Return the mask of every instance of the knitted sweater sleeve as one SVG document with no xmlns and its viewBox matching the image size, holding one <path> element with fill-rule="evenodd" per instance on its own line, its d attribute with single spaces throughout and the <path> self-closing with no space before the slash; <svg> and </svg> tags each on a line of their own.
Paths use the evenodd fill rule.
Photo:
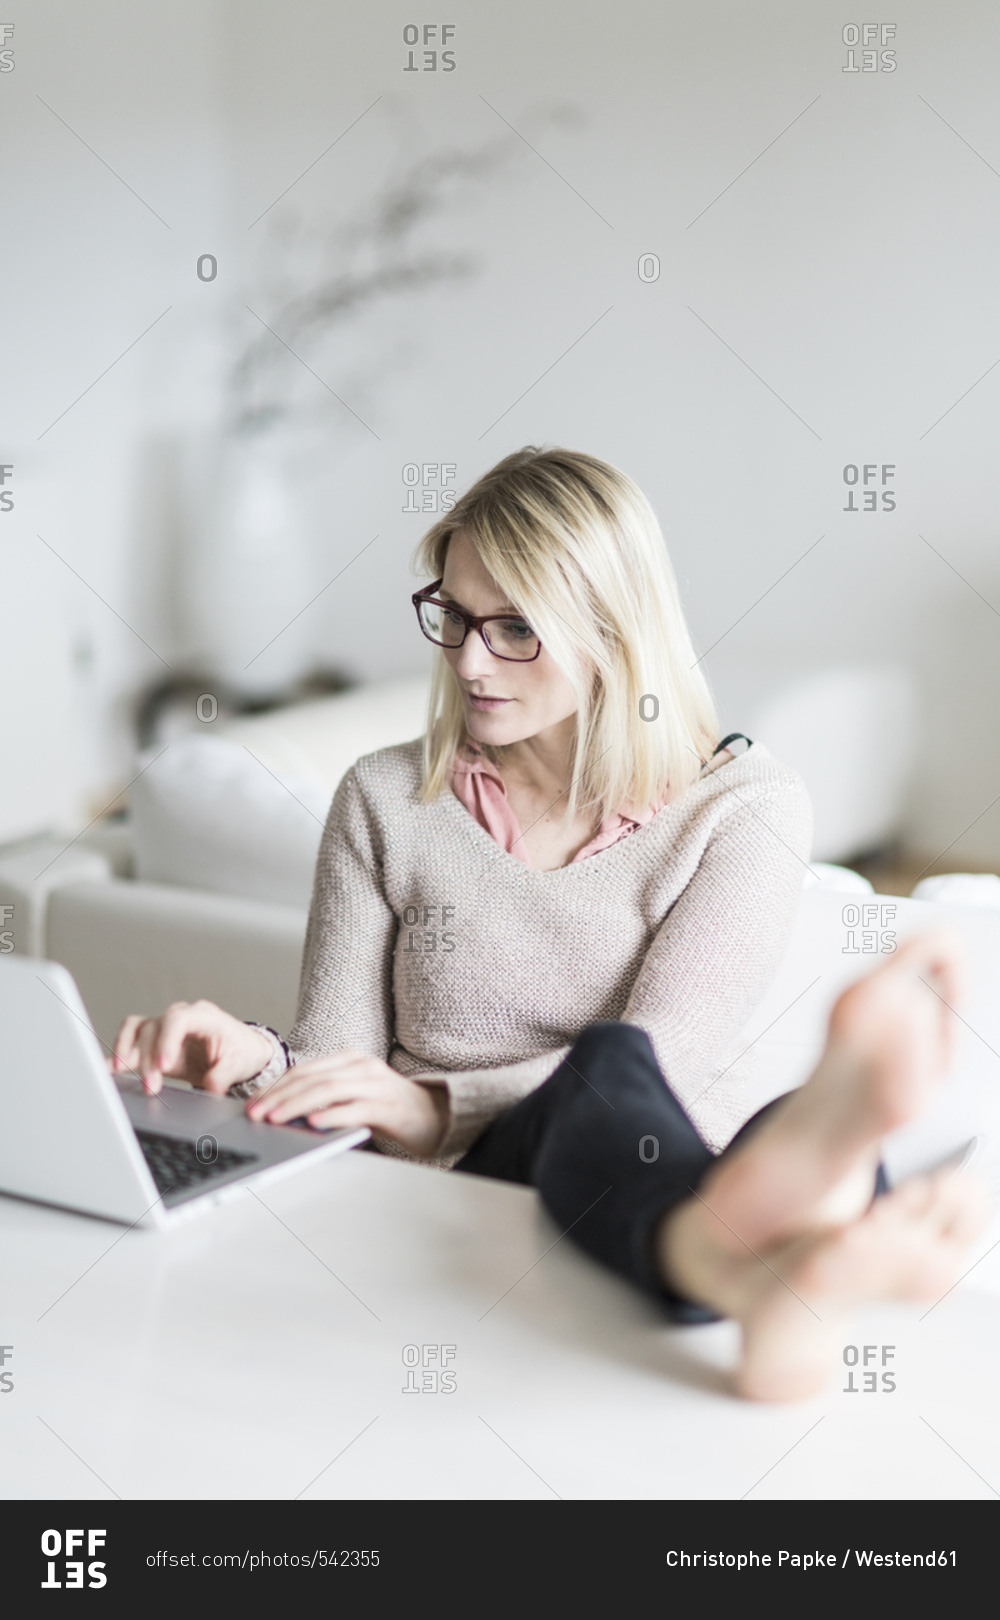
<svg viewBox="0 0 1000 1620">
<path fill-rule="evenodd" d="M 728 1051 L 774 976 L 786 944 L 799 900 L 811 843 L 812 809 L 802 784 L 792 776 L 763 794 L 745 790 L 709 839 L 694 874 L 656 932 L 620 1017 L 647 1030 L 665 1077 L 712 1149 L 720 1150 L 748 1116 L 742 1101 L 744 1070 Z M 493 1068 L 440 1074 L 423 1071 L 412 1078 L 446 1084 L 449 1096 L 449 1122 L 436 1162 L 451 1163 L 471 1145 L 493 1119 L 551 1076 L 571 1047 L 564 1046 L 521 1061 Z"/>
<path fill-rule="evenodd" d="M 380 832 L 359 784 L 356 767 L 351 768 L 338 786 L 329 811 L 317 860 L 302 961 L 296 1021 L 287 1039 L 291 1063 L 351 1047 L 387 1061 L 393 1041 L 392 957 L 398 922 L 384 892 Z"/>
</svg>

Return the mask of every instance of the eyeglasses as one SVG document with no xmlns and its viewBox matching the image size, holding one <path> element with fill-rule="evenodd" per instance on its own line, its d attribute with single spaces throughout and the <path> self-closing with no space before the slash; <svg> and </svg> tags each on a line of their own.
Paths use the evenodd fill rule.
<svg viewBox="0 0 1000 1620">
<path fill-rule="evenodd" d="M 541 650 L 541 642 L 528 623 L 520 616 L 500 615 L 472 616 L 452 603 L 435 598 L 433 594 L 442 584 L 443 577 L 412 596 L 421 629 L 425 637 L 437 645 L 452 649 L 462 647 L 470 631 L 478 630 L 488 650 L 499 658 L 511 661 L 531 661 L 537 658 Z"/>
</svg>

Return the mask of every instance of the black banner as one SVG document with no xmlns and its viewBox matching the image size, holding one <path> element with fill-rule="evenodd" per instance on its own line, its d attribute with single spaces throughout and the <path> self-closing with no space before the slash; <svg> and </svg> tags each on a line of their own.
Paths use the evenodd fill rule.
<svg viewBox="0 0 1000 1620">
<path fill-rule="evenodd" d="M 830 1502 L 636 1501 L 547 1503 L 506 1501 L 175 1501 L 19 1501 L 0 1504 L 4 1590 L 30 1594 L 32 1614 L 72 1595 L 73 1606 L 104 1607 L 123 1597 L 182 1605 L 198 1614 L 207 1603 L 251 1601 L 256 1595 L 327 1598 L 344 1614 L 367 1612 L 371 1603 L 425 1597 L 447 1612 L 483 1600 L 565 1604 L 572 1597 L 590 1607 L 652 1589 L 660 1600 L 677 1594 L 788 1592 L 804 1599 L 820 1590 L 867 1589 L 882 1595 L 918 1586 L 939 1596 L 964 1594 L 990 1580 L 997 1511 L 991 1502 Z"/>
</svg>

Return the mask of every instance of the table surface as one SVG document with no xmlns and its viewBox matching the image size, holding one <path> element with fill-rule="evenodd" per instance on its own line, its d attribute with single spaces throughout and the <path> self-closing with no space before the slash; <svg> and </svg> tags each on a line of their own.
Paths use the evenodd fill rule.
<svg viewBox="0 0 1000 1620">
<path fill-rule="evenodd" d="M 1000 1493 L 1000 1410 L 994 1354 L 1000 1339 L 1000 1250 L 993 1230 L 976 1251 L 984 1257 L 963 1283 L 931 1310 L 888 1306 L 864 1310 L 844 1333 L 845 1346 L 876 1346 L 877 1390 L 864 1389 L 864 1368 L 841 1365 L 823 1398 L 780 1408 L 739 1402 L 728 1391 L 737 1338 L 732 1323 L 678 1329 L 666 1323 L 655 1305 L 562 1239 L 530 1190 L 355 1151 L 238 1198 L 168 1232 L 127 1231 L 97 1220 L 0 1197 L 0 1331 L 14 1388 L 0 1396 L 0 1496 L 45 1498 L 730 1498 L 990 1498 Z M 887 1346 L 895 1389 L 882 1386 L 882 1348 Z"/>
<path fill-rule="evenodd" d="M 358 1151 L 300 1171 L 165 1233 L 132 1230 L 0 1196 L 0 1338 L 13 1388 L 0 1387 L 0 1496 L 52 1498 L 501 1498 L 994 1499 L 1000 1492 L 1000 1219 L 972 1250 L 964 1280 L 934 1307 L 866 1307 L 843 1330 L 843 1359 L 822 1398 L 783 1407 L 742 1403 L 729 1392 L 738 1339 L 733 1324 L 671 1327 L 653 1302 L 581 1253 L 550 1221 L 530 1190 Z M 898 1176 L 974 1128 L 985 1138 L 978 1166 L 1000 1204 L 1000 914 L 955 913 L 905 900 L 888 923 L 902 935 L 933 921 L 954 921 L 967 936 L 971 974 L 952 1079 L 923 1127 L 886 1153 Z M 842 895 L 819 896 L 798 923 L 782 969 L 748 1026 L 760 1073 L 746 1111 L 804 1078 L 818 1053 L 828 1007 L 842 984 L 874 965 L 854 952 Z"/>
</svg>

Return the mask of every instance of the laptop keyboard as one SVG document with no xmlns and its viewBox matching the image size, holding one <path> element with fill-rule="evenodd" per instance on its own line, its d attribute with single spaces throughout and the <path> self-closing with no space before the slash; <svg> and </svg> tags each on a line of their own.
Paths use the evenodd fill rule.
<svg viewBox="0 0 1000 1620">
<path fill-rule="evenodd" d="M 239 1167 L 257 1161 L 258 1155 L 217 1147 L 211 1161 L 199 1157 L 196 1142 L 139 1129 L 135 1133 L 159 1194 L 165 1195 L 188 1189 Z"/>
</svg>

